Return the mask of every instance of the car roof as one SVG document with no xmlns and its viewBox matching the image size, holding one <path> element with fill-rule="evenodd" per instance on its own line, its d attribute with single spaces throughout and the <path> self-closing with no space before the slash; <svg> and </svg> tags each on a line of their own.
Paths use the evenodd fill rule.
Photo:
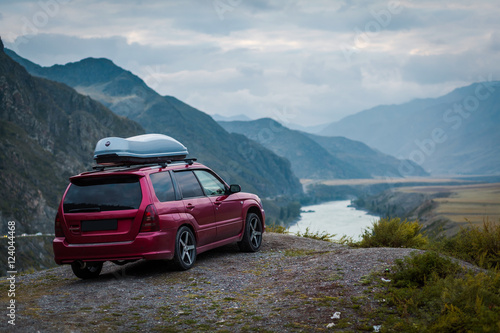
<svg viewBox="0 0 500 333">
<path fill-rule="evenodd" d="M 139 176 L 144 176 L 151 173 L 168 170 L 197 169 L 201 168 L 206 169 L 210 169 L 204 165 L 200 163 L 194 162 L 177 161 L 167 164 L 153 164 L 141 165 L 119 166 L 98 166 L 94 167 L 94 170 L 81 173 L 77 175 L 70 177 L 70 181 L 72 179 L 87 177 L 99 177 L 113 175 L 127 175 L 133 174 Z"/>
</svg>

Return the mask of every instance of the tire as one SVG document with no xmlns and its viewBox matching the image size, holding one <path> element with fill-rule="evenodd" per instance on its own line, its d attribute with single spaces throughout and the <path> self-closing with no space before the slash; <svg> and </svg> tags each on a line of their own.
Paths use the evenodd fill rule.
<svg viewBox="0 0 500 333">
<path fill-rule="evenodd" d="M 187 270 L 193 267 L 196 260 L 196 240 L 193 233 L 189 227 L 183 226 L 177 231 L 175 246 L 174 261 L 180 270 Z"/>
<path fill-rule="evenodd" d="M 101 271 L 103 266 L 103 262 L 84 262 L 76 261 L 70 264 L 73 272 L 78 278 L 85 279 L 93 279 L 98 277 Z"/>
<path fill-rule="evenodd" d="M 263 231 L 262 223 L 259 216 L 255 213 L 251 213 L 247 215 L 246 219 L 244 235 L 242 239 L 238 244 L 241 251 L 248 252 L 255 252 L 259 251 L 262 244 L 262 229 Z"/>
</svg>

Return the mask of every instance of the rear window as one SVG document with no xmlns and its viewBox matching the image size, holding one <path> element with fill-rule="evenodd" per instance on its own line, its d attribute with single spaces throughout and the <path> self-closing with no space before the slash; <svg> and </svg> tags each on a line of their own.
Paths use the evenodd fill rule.
<svg viewBox="0 0 500 333">
<path fill-rule="evenodd" d="M 65 213 L 89 212 L 93 212 L 134 209 L 138 209 L 142 200 L 142 192 L 138 177 L 121 176 L 120 177 L 92 178 L 83 178 L 73 180 L 63 202 L 63 209 Z"/>
</svg>

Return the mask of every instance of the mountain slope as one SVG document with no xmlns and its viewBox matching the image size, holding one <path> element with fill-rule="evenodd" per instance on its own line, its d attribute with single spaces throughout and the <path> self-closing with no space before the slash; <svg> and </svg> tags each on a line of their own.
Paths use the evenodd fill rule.
<svg viewBox="0 0 500 333">
<path fill-rule="evenodd" d="M 365 172 L 369 172 L 371 176 L 376 177 L 426 176 L 429 174 L 418 165 L 411 161 L 407 160 L 400 160 L 390 155 L 384 154 L 377 150 L 371 148 L 362 142 L 348 139 L 344 137 L 328 137 L 311 134 L 304 134 L 318 143 L 330 153 L 345 162 L 354 165 L 361 170 L 365 170 Z"/>
<path fill-rule="evenodd" d="M 243 134 L 272 150 L 277 154 L 290 160 L 294 171 L 300 178 L 319 179 L 354 178 L 367 178 L 384 176 L 397 177 L 402 176 L 398 169 L 400 161 L 390 156 L 374 151 L 364 144 L 343 138 L 326 138 L 288 129 L 272 119 L 266 118 L 253 121 L 218 122 L 228 131 Z M 411 175 L 422 175 L 426 173 L 420 167 L 414 167 L 417 171 Z"/>
<path fill-rule="evenodd" d="M 365 178 L 370 177 L 370 175 L 332 156 L 322 147 L 313 140 L 305 136 L 300 132 L 290 130 L 277 122 L 269 118 L 265 118 L 252 121 L 218 122 L 228 131 L 243 134 L 249 138 L 256 141 L 275 152 L 278 155 L 287 158 L 290 162 L 295 173 L 299 178 L 310 179 L 354 178 Z"/>
<path fill-rule="evenodd" d="M 319 134 L 327 136 L 343 136 L 366 143 L 385 153 L 401 158 L 408 158 L 422 166 L 434 175 L 473 174 L 498 174 L 500 162 L 500 130 L 500 81 L 476 83 L 453 91 L 439 98 L 415 100 L 401 105 L 379 106 L 353 115 L 331 124 Z"/>
<path fill-rule="evenodd" d="M 131 136 L 145 132 L 140 125 L 125 118 L 117 116 L 101 104 L 85 96 L 80 95 L 73 89 L 63 84 L 32 76 L 21 66 L 4 53 L 2 43 L 0 53 L 0 171 L 0 217 L 2 228 L 1 233 L 6 235 L 7 220 L 16 220 L 16 233 L 53 232 L 53 222 L 57 206 L 67 184 L 69 176 L 87 170 L 91 167 L 95 143 L 101 138 L 107 136 Z"/>
<path fill-rule="evenodd" d="M 13 56 L 35 75 L 44 77 L 70 85 L 79 92 L 99 101 L 116 113 L 136 121 L 144 127 L 147 132 L 163 133 L 174 137 L 187 146 L 191 156 L 197 157 L 199 161 L 215 169 L 230 183 L 240 183 L 245 191 L 255 192 L 263 196 L 294 195 L 302 193 L 302 186 L 291 170 L 289 162 L 244 137 L 228 133 L 208 115 L 170 96 L 161 96 L 145 84 L 139 77 L 113 64 L 110 60 L 89 58 L 73 63 L 48 67 L 41 67 L 17 56 Z"/>
</svg>

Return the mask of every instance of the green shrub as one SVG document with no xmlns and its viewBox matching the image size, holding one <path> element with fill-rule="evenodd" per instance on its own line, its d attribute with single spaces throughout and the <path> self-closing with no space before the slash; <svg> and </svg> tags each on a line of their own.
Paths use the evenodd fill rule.
<svg viewBox="0 0 500 333">
<path fill-rule="evenodd" d="M 491 272 L 474 274 L 470 272 L 466 273 L 459 265 L 432 252 L 422 254 L 414 255 L 397 263 L 391 276 L 392 281 L 382 297 L 386 300 L 387 307 L 381 312 L 381 316 L 384 320 L 383 326 L 386 331 L 425 332 L 500 332 L 500 272 Z"/>
<path fill-rule="evenodd" d="M 422 254 L 418 254 L 412 253 L 410 257 L 408 257 L 403 260 L 400 259 L 396 260 L 395 270 L 392 274 L 392 278 L 396 287 L 422 287 L 429 281 L 434 281 L 451 275 L 454 276 L 458 273 L 463 271 L 463 268 L 457 263 L 446 257 L 442 256 L 435 252 L 429 251 Z"/>
<path fill-rule="evenodd" d="M 316 231 L 318 232 L 313 233 L 310 231 L 308 227 L 307 227 L 304 233 L 300 233 L 300 231 L 295 234 L 298 236 L 308 238 L 325 241 L 332 241 L 332 239 L 337 235 L 333 234 L 330 234 L 324 231 L 322 232 Z"/>
<path fill-rule="evenodd" d="M 373 223 L 372 227 L 365 230 L 362 236 L 362 240 L 356 245 L 360 247 L 396 247 L 419 248 L 427 244 L 428 242 L 427 237 L 424 237 L 420 232 L 423 226 L 416 221 L 412 222 L 405 220 L 402 223 L 400 218 L 385 218 Z"/>
<path fill-rule="evenodd" d="M 477 225 L 473 225 L 469 222 L 468 228 L 462 227 L 458 233 L 452 237 L 443 239 L 439 241 L 437 246 L 444 252 L 450 255 L 475 264 L 484 268 L 500 269 L 500 223 L 494 223 L 486 219 L 481 226 Z"/>
<path fill-rule="evenodd" d="M 446 279 L 439 284 L 441 287 L 441 298 L 442 304 L 440 308 L 440 314 L 430 327 L 432 331 L 439 332 L 496 332 L 500 331 L 500 274 L 498 273 L 482 273 L 474 275 L 470 274 L 463 279 Z"/>
<path fill-rule="evenodd" d="M 287 234 L 288 232 L 288 227 L 282 225 L 272 224 L 266 226 L 266 232 L 270 232 L 283 234 Z"/>
</svg>

